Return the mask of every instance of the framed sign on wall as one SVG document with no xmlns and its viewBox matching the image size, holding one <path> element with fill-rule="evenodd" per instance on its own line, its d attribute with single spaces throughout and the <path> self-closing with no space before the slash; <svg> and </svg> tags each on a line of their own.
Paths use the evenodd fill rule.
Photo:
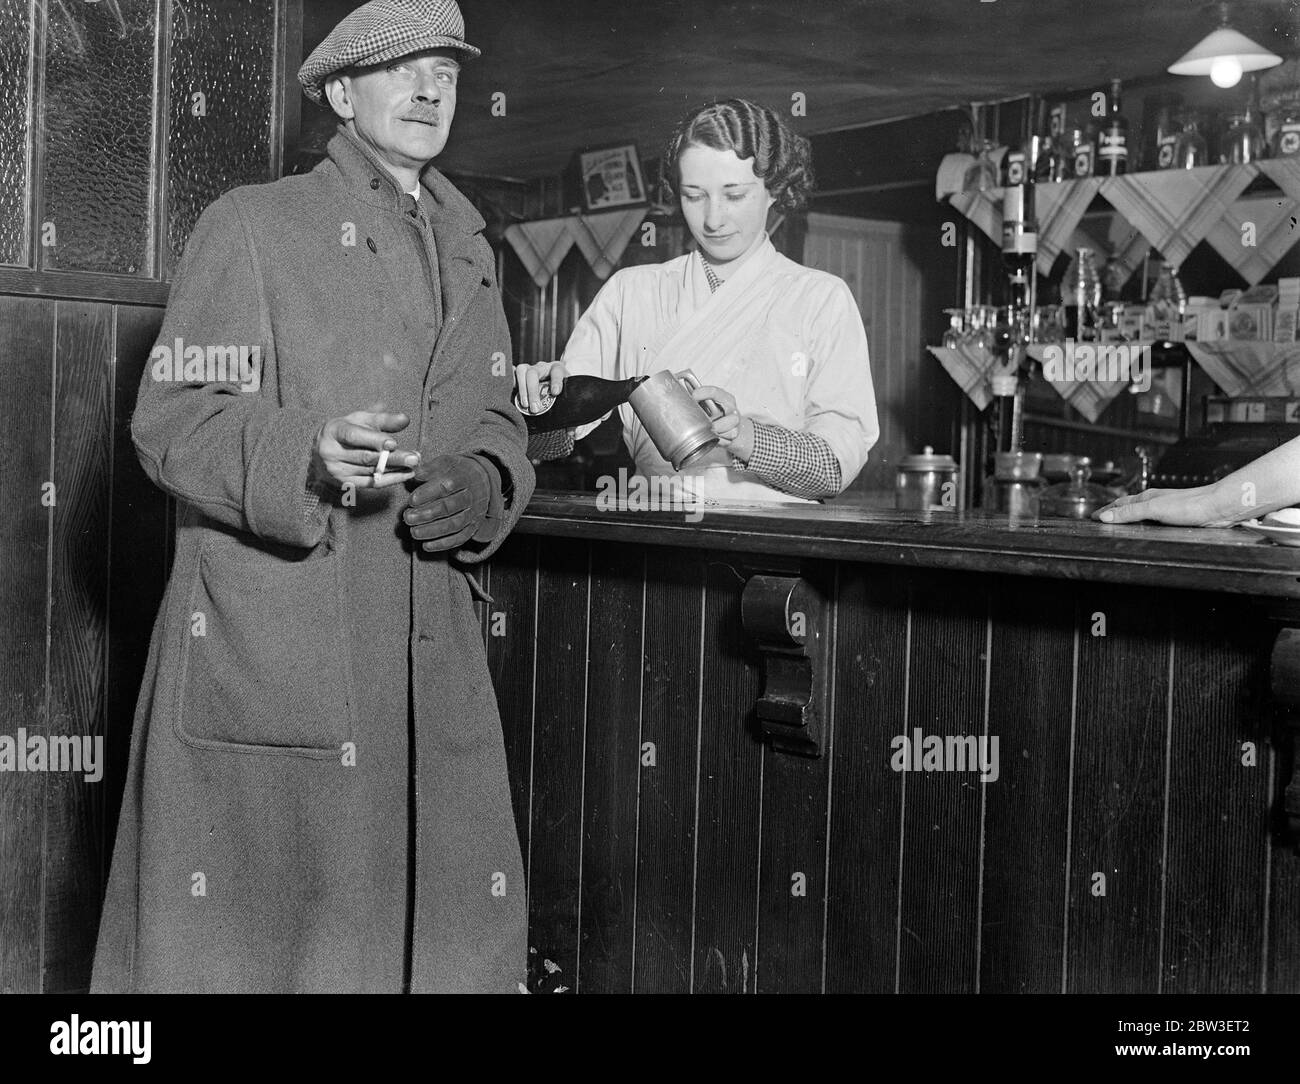
<svg viewBox="0 0 1300 1084">
<path fill-rule="evenodd" d="M 644 174 L 635 143 L 627 143 L 581 150 L 575 154 L 573 170 L 578 184 L 582 210 L 587 213 L 643 205 L 649 202 Z"/>
</svg>

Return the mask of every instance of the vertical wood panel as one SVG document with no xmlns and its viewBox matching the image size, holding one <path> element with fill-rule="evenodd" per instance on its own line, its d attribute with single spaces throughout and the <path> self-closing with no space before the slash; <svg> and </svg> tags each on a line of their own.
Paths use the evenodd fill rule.
<svg viewBox="0 0 1300 1084">
<path fill-rule="evenodd" d="M 568 539 L 544 539 L 538 542 L 540 563 L 537 623 L 536 711 L 534 729 L 532 808 L 529 866 L 530 943 L 540 957 L 559 966 L 552 982 L 572 988 L 576 980 L 582 835 L 580 815 L 583 779 L 583 742 L 589 586 L 587 544 Z"/>
<path fill-rule="evenodd" d="M 820 674 L 823 754 L 813 759 L 766 748 L 764 752 L 763 809 L 760 862 L 758 970 L 756 987 L 761 992 L 816 993 L 822 990 L 822 948 L 825 929 L 826 889 L 827 799 L 830 758 L 827 747 L 831 740 L 833 674 Z M 834 571 L 830 564 L 819 563 L 806 568 L 803 577 L 823 599 L 822 617 L 816 629 L 827 659 L 833 659 Z M 808 630 L 810 643 L 814 627 L 809 619 Z"/>
<path fill-rule="evenodd" d="M 1268 836 L 1268 713 L 1265 699 L 1273 631 L 1253 612 L 1229 599 L 1192 596 L 1179 600 L 1173 610 L 1174 668 L 1162 973 L 1162 991 L 1180 993 L 1245 993 L 1262 991 L 1264 928 L 1259 902 L 1266 892 Z M 1250 741 L 1256 750 L 1256 766 L 1243 766 L 1243 744 Z"/>
<path fill-rule="evenodd" d="M 760 663 L 741 624 L 740 603 L 745 580 L 737 555 L 717 553 L 708 555 L 704 628 L 703 701 L 699 775 L 699 828 L 696 873 L 694 992 L 750 992 L 754 990 L 760 792 L 762 748 L 754 727 L 753 706 L 761 692 Z"/>
<path fill-rule="evenodd" d="M 1000 576 L 990 581 L 990 608 L 993 622 L 989 688 L 989 734 L 999 738 L 999 778 L 985 785 L 980 991 L 984 993 L 1060 993 L 1062 981 L 1070 751 L 1076 622 L 1073 585 Z"/>
<path fill-rule="evenodd" d="M 1169 595 L 1144 589 L 1092 585 L 1080 591 L 1078 688 L 1074 771 L 1067 990 L 1082 993 L 1155 993 L 1159 984 L 1162 855 L 1169 700 Z M 1105 874 L 1105 896 L 1093 895 L 1095 874 Z M 1104 615 L 1106 636 L 1092 635 L 1095 615 Z"/>
<path fill-rule="evenodd" d="M 635 989 L 639 992 L 688 992 L 690 988 L 692 916 L 694 894 L 698 748 L 700 733 L 701 628 L 704 581 L 704 553 L 655 547 L 647 550 L 646 617 L 642 741 L 654 743 L 656 766 L 641 768 L 636 924 Z"/>
<path fill-rule="evenodd" d="M 146 664 L 151 634 L 168 576 L 167 496 L 146 477 L 132 445 L 129 426 L 146 360 L 162 321 L 163 309 L 127 306 L 116 307 L 115 357 L 113 371 L 112 459 L 110 503 L 108 633 L 105 746 L 107 764 L 104 782 L 105 876 L 113 845 L 126 771 L 134 712 Z"/>
<path fill-rule="evenodd" d="M 637 791 L 640 759 L 640 722 L 643 637 L 644 553 L 632 546 L 593 546 L 592 555 L 593 600 L 587 679 L 587 712 L 582 822 L 584 834 L 581 897 L 580 951 L 577 992 L 632 992 L 632 942 L 636 880 Z"/>
<path fill-rule="evenodd" d="M 846 562 L 840 566 L 835 664 L 836 688 L 827 889 L 828 895 L 825 959 L 825 991 L 832 993 L 889 993 L 895 990 L 898 920 L 898 880 L 903 776 L 890 769 L 891 739 L 905 730 L 909 577 L 892 570 Z"/>
<path fill-rule="evenodd" d="M 84 748 L 84 737 L 103 749 L 107 598 L 112 391 L 112 306 L 105 304 L 58 302 L 56 313 L 55 462 L 56 505 L 54 515 L 50 652 L 50 736 L 72 738 Z M 101 898 L 104 826 L 103 778 L 88 782 L 84 761 L 82 772 L 49 772 L 47 778 L 46 827 L 44 988 L 48 993 L 88 989 Z"/>
<path fill-rule="evenodd" d="M 51 416 L 55 302 L 0 297 L 0 430 L 6 467 L 0 475 L 0 555 L 0 681 L 0 733 L 17 740 L 19 728 L 38 735 L 47 732 L 45 696 L 50 510 L 41 504 L 42 485 L 51 476 Z M 43 828 L 46 779 L 36 774 L 7 773 L 0 783 L 0 991 L 33 993 L 41 991 Z"/>
<path fill-rule="evenodd" d="M 1266 966 L 1266 988 L 1269 993 L 1300 994 L 1300 848 L 1285 824 L 1285 818 L 1279 815 L 1281 796 L 1291 776 L 1291 764 L 1300 751 L 1292 748 L 1288 756 L 1275 758 L 1277 771 L 1272 790 L 1274 805 L 1270 846 L 1268 923 L 1269 939 Z"/>
<path fill-rule="evenodd" d="M 905 783 L 903 880 L 901 888 L 899 988 L 901 992 L 973 992 L 976 988 L 981 794 L 977 772 L 909 771 Z M 908 738 L 919 728 L 924 736 L 978 735 L 984 731 L 987 601 L 982 579 L 933 572 L 915 580 L 911 603 L 912 618 Z"/>
<path fill-rule="evenodd" d="M 537 539 L 516 533 L 509 537 L 491 558 L 488 589 L 494 600 L 488 618 L 487 657 L 501 718 L 515 819 L 526 868 L 529 853 L 534 719 L 534 672 L 536 639 Z"/>
</svg>

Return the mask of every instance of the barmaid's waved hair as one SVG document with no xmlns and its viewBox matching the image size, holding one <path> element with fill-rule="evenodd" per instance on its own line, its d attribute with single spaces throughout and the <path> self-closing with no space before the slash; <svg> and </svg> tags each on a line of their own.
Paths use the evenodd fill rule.
<svg viewBox="0 0 1300 1084">
<path fill-rule="evenodd" d="M 753 169 L 774 199 L 776 210 L 795 211 L 803 206 L 814 185 L 810 145 L 808 140 L 789 129 L 773 111 L 744 99 L 730 99 L 711 104 L 691 114 L 679 124 L 664 151 L 661 170 L 662 184 L 672 200 L 678 197 L 678 158 L 687 147 L 697 144 L 719 150 L 731 150 L 741 159 L 754 159 Z"/>
</svg>

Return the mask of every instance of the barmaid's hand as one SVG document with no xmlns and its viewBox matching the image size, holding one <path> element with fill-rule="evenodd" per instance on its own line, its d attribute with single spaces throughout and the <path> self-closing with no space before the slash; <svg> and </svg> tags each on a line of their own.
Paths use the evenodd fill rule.
<svg viewBox="0 0 1300 1084">
<path fill-rule="evenodd" d="M 703 400 L 713 400 L 721 410 L 721 415 L 711 411 L 704 405 L 705 412 L 713 414 L 712 427 L 721 447 L 729 449 L 740 460 L 747 461 L 753 450 L 753 422 L 739 413 L 736 399 L 730 393 L 718 386 L 702 385 L 692 392 L 693 398 L 703 406 Z"/>
<path fill-rule="evenodd" d="M 516 391 L 516 399 L 521 410 L 525 413 L 538 413 L 537 407 L 542 405 L 541 385 L 544 380 L 548 381 L 550 394 L 557 397 L 561 392 L 568 373 L 563 364 L 558 362 L 542 362 L 532 365 L 515 365 Z"/>
</svg>

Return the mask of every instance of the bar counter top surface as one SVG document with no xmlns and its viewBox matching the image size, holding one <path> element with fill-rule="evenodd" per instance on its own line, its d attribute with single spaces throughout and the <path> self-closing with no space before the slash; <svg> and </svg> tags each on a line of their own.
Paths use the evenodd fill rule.
<svg viewBox="0 0 1300 1084">
<path fill-rule="evenodd" d="M 906 512 L 861 503 L 709 506 L 696 512 L 603 510 L 595 494 L 544 492 L 535 494 L 518 527 L 521 533 L 800 557 L 1228 592 L 1283 599 L 1300 599 L 1300 549 L 1277 545 L 1241 528 L 1188 528 L 1149 524 L 1113 525 L 1059 518 L 1011 518 L 1008 514 L 977 510 Z"/>
</svg>

